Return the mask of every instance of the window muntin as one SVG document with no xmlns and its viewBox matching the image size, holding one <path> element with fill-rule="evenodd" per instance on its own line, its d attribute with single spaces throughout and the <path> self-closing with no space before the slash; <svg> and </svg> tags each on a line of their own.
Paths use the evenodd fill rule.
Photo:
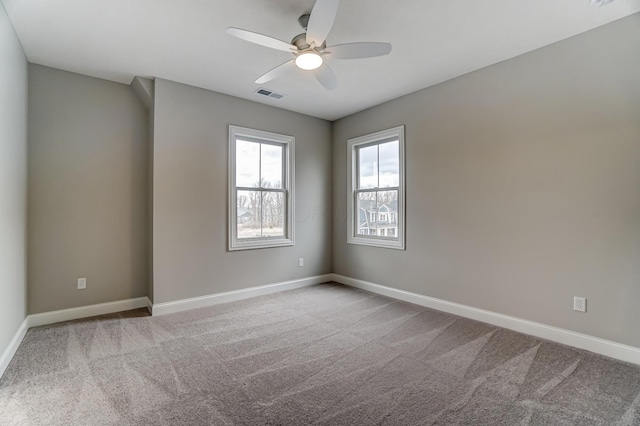
<svg viewBox="0 0 640 426">
<path fill-rule="evenodd" d="M 229 195 L 229 250 L 236 250 L 293 245 L 293 157 L 294 141 L 293 137 L 234 126 L 230 126 L 229 149 L 230 190 Z"/>
<path fill-rule="evenodd" d="M 404 249 L 404 126 L 349 140 L 348 147 L 348 162 L 349 188 L 348 192 L 349 220 L 348 239 L 349 243 Z"/>
</svg>

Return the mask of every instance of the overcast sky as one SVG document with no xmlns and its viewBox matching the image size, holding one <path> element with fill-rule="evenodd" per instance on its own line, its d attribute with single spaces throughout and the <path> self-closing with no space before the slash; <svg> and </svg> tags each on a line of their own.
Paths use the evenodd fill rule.
<svg viewBox="0 0 640 426">
<path fill-rule="evenodd" d="M 394 141 L 382 144 L 367 147 L 359 149 L 359 180 L 361 189 L 365 189 L 378 187 L 382 188 L 387 187 L 394 187 L 399 185 L 399 145 L 398 141 Z"/>
<path fill-rule="evenodd" d="M 283 152 L 281 146 L 266 144 L 262 144 L 248 141 L 236 140 L 236 186 L 245 187 L 257 187 L 260 180 L 260 173 L 263 180 L 270 183 L 270 188 L 281 188 L 282 178 L 282 162 Z"/>
<path fill-rule="evenodd" d="M 253 142 L 241 140 L 236 141 L 236 185 L 242 187 L 257 187 L 260 181 L 260 177 L 270 183 L 270 187 L 281 188 L 282 176 L 282 160 L 283 154 L 281 146 Z M 382 144 L 361 148 L 359 158 L 360 188 L 364 189 L 377 187 L 382 188 L 399 186 L 399 145 L 398 140 Z"/>
</svg>

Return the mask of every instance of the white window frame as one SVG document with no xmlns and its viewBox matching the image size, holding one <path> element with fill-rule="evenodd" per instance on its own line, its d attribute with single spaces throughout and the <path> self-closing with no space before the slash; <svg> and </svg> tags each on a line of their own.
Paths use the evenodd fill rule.
<svg viewBox="0 0 640 426">
<path fill-rule="evenodd" d="M 290 246 L 294 245 L 294 179 L 295 137 L 231 125 L 229 125 L 229 186 L 228 209 L 229 214 L 228 223 L 228 247 L 229 251 Z M 237 238 L 237 190 L 243 190 L 264 191 L 264 188 L 244 188 L 236 187 L 236 143 L 237 139 L 255 141 L 261 143 L 283 145 L 284 156 L 283 161 L 284 175 L 282 184 L 286 207 L 285 212 L 284 237 Z"/>
<path fill-rule="evenodd" d="M 348 210 L 347 243 L 355 244 L 385 248 L 404 250 L 405 246 L 405 148 L 404 125 L 393 128 L 347 140 L 347 204 Z M 379 144 L 395 139 L 399 140 L 399 186 L 391 188 L 368 188 L 367 191 L 398 190 L 397 233 L 395 237 L 387 237 L 358 234 L 357 223 L 358 212 L 356 199 L 358 191 L 357 187 L 358 177 L 357 148 Z"/>
</svg>

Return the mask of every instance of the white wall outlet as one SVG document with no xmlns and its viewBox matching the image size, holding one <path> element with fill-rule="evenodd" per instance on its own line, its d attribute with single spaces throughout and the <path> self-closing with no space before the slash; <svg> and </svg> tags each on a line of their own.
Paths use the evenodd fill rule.
<svg viewBox="0 0 640 426">
<path fill-rule="evenodd" d="M 86 289 L 87 278 L 78 278 L 77 281 L 77 288 L 80 289 Z"/>
<path fill-rule="evenodd" d="M 574 297 L 573 309 L 576 311 L 582 312 L 586 312 L 586 298 L 580 297 Z"/>
<path fill-rule="evenodd" d="M 303 267 L 304 265 L 304 258 L 299 258 L 299 259 L 298 263 L 299 267 Z"/>
</svg>

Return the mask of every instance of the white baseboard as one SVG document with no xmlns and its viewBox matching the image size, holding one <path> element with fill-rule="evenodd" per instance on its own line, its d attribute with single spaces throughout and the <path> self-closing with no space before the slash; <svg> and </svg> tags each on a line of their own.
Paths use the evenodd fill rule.
<svg viewBox="0 0 640 426">
<path fill-rule="evenodd" d="M 220 304 L 278 292 L 310 286 L 327 282 L 332 280 L 334 274 L 327 274 L 283 282 L 253 287 L 232 291 L 185 299 L 168 302 L 153 304 L 152 311 L 153 316 L 163 315 Z"/>
<path fill-rule="evenodd" d="M 98 304 L 29 315 L 25 318 L 9 345 L 0 358 L 0 376 L 1 378 L 29 329 L 34 327 L 52 324 L 65 321 L 118 312 L 146 307 L 150 307 L 151 303 L 148 297 L 137 298 Z"/>
<path fill-rule="evenodd" d="M 332 281 L 346 285 L 445 312 L 476 320 L 497 326 L 589 351 L 616 359 L 640 365 L 640 348 L 635 347 L 539 323 L 468 306 L 376 284 L 332 273 Z"/>
<path fill-rule="evenodd" d="M 152 315 L 153 309 L 153 303 L 149 297 L 147 297 L 146 300 L 146 306 L 150 314 L 151 313 Z"/>
<path fill-rule="evenodd" d="M 147 307 L 154 316 L 162 315 L 224 303 L 313 285 L 331 281 L 445 312 L 472 319 L 596 353 L 616 359 L 640 365 L 640 348 L 635 347 L 547 325 L 426 296 L 336 274 L 328 274 L 311 277 L 187 299 L 169 302 L 154 304 L 146 297 L 138 298 L 30 315 L 24 320 L 10 343 L 0 357 L 0 377 L 3 375 L 29 328 L 65 321 Z"/>
<path fill-rule="evenodd" d="M 88 317 L 113 313 L 147 307 L 150 303 L 149 298 L 145 297 L 136 298 L 85 306 L 76 308 L 72 308 L 29 315 L 27 318 L 29 328 Z"/>
<path fill-rule="evenodd" d="M 11 360 L 17 351 L 19 346 L 26 334 L 28 330 L 28 317 L 23 321 L 15 335 L 5 350 L 0 358 L 0 378 L 1 378 L 8 366 Z"/>
</svg>

